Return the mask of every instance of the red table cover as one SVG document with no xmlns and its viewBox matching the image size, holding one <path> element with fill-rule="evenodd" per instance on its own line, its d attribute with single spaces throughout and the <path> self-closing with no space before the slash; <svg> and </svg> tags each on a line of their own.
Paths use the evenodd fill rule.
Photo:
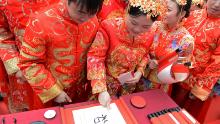
<svg viewBox="0 0 220 124">
<path fill-rule="evenodd" d="M 167 108 L 178 107 L 178 106 L 166 93 L 161 90 L 150 90 L 145 92 L 135 93 L 130 95 L 122 96 L 121 99 L 124 100 L 125 103 L 133 114 L 136 119 L 138 122 L 138 124 L 150 124 L 150 122 L 148 118 L 147 119 L 147 115 L 151 113 L 160 111 Z M 146 101 L 146 105 L 143 109 L 139 109 L 134 107 L 133 106 L 130 102 L 130 100 L 132 97 L 133 96 L 142 96 Z"/>
<path fill-rule="evenodd" d="M 2 123 L 2 118 L 5 118 L 5 123 L 3 124 L 14 124 L 14 119 L 12 118 L 16 118 L 17 121 L 16 124 L 31 124 L 31 122 L 38 121 L 42 121 L 46 123 L 47 124 L 62 124 L 62 121 L 60 109 L 59 107 L 51 107 L 53 108 L 42 109 L 30 111 L 18 113 L 5 115 L 1 115 L 0 118 L 0 123 Z M 56 111 L 56 115 L 55 118 L 49 120 L 44 118 L 44 113 L 48 110 L 54 110 Z"/>
</svg>

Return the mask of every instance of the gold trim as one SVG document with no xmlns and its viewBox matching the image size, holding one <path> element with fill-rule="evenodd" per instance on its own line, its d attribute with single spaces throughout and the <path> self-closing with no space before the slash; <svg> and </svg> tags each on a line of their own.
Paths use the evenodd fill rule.
<svg viewBox="0 0 220 124">
<path fill-rule="evenodd" d="M 43 79 L 46 79 L 47 77 L 47 75 L 45 74 L 39 74 L 36 76 L 34 76 L 32 75 L 36 73 L 33 73 L 31 74 L 32 76 L 29 75 L 28 81 L 31 85 L 35 85 L 41 83 Z"/>
<path fill-rule="evenodd" d="M 19 72 L 19 67 L 17 65 L 19 61 L 19 58 L 18 57 L 14 57 L 14 58 L 8 60 L 4 62 L 4 65 L 6 70 L 9 75 L 10 75 L 17 72 L 18 70 Z"/>
<path fill-rule="evenodd" d="M 191 93 L 201 100 L 204 101 L 209 97 L 210 93 L 210 92 L 195 84 L 196 85 L 192 88 Z"/>
<path fill-rule="evenodd" d="M 53 85 L 50 89 L 46 90 L 45 90 L 40 94 L 38 94 L 38 95 L 43 103 L 45 103 L 53 99 L 57 96 L 62 92 L 62 88 L 57 84 Z"/>
<path fill-rule="evenodd" d="M 37 60 L 38 58 L 38 57 L 27 54 L 23 51 L 20 51 L 20 56 L 30 59 Z"/>
<path fill-rule="evenodd" d="M 100 93 L 104 91 L 107 91 L 106 82 L 103 80 L 93 80 L 90 82 L 95 84 L 94 85 L 92 88 L 92 92 L 93 94 Z"/>
<path fill-rule="evenodd" d="M 25 72 L 24 75 L 30 84 L 33 82 L 34 82 L 35 83 L 32 78 L 35 77 L 34 75 L 36 75 L 36 74 L 41 68 L 35 64 L 32 64 L 32 65 L 25 69 L 24 72 Z M 39 77 L 39 76 L 35 76 L 37 77 Z M 44 74 L 39 74 L 42 75 Z M 31 80 L 32 82 L 30 82 Z"/>
<path fill-rule="evenodd" d="M 57 79 L 56 84 L 62 89 L 64 89 L 64 85 L 58 80 Z"/>
<path fill-rule="evenodd" d="M 37 52 L 41 52 L 46 48 L 43 46 L 39 46 L 41 45 L 34 47 L 34 48 L 30 46 L 30 45 L 25 42 L 22 42 L 22 46 L 28 49 L 32 52 L 37 53 Z M 40 39 L 35 38 L 34 37 L 32 41 L 35 43 L 35 42 L 39 43 L 36 41 Z M 42 39 L 42 41 L 43 41 L 43 40 Z M 41 41 L 40 40 L 40 42 L 41 42 Z"/>
<path fill-rule="evenodd" d="M 12 47 L 12 45 L 1 43 L 0 44 L 0 48 L 11 49 Z M 0 38 L 0 40 L 1 40 L 1 39 Z"/>
</svg>

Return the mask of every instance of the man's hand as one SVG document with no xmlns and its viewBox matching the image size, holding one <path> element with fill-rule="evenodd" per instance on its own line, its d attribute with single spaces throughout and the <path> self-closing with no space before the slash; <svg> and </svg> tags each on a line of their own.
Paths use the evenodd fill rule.
<svg viewBox="0 0 220 124">
<path fill-rule="evenodd" d="M 151 59 L 149 65 L 150 69 L 154 69 L 157 68 L 158 65 L 158 61 L 154 59 L 152 61 Z"/>
<path fill-rule="evenodd" d="M 70 97 L 63 91 L 53 100 L 57 103 L 64 103 L 68 102 L 71 103 L 72 101 Z"/>
<path fill-rule="evenodd" d="M 16 73 L 15 77 L 16 76 L 18 84 L 19 83 L 25 83 L 27 81 L 22 72 L 20 70 Z"/>
</svg>

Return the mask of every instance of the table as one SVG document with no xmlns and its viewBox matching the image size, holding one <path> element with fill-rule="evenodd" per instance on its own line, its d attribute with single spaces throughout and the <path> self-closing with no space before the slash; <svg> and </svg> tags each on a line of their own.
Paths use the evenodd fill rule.
<svg viewBox="0 0 220 124">
<path fill-rule="evenodd" d="M 162 110 L 168 108 L 176 107 L 178 106 L 166 93 L 161 90 L 150 90 L 144 92 L 136 93 L 120 97 L 119 99 L 114 99 L 115 101 L 120 103 L 121 108 L 126 108 L 126 112 L 122 112 L 125 113 L 129 113 L 129 116 L 124 117 L 127 118 L 134 117 L 135 122 L 137 122 L 137 124 L 150 124 L 150 122 L 147 117 L 147 113 L 148 114 Z M 83 106 L 86 106 L 99 105 L 98 101 L 89 101 L 91 102 L 87 102 L 75 104 L 66 105 L 62 108 L 63 107 L 53 107 L 45 109 L 42 109 L 25 112 L 6 115 L 1 115 L 0 118 L 0 124 L 2 118 L 5 118 L 5 124 L 14 124 L 13 122 L 13 118 L 17 118 L 17 123 L 15 124 L 30 124 L 31 122 L 38 121 L 43 121 L 47 124 L 65 124 L 72 123 L 66 120 L 66 116 L 69 116 L 69 118 L 72 118 L 72 110 L 75 108 L 83 108 Z M 146 101 L 146 107 L 142 109 L 140 109 L 133 107 L 130 103 L 130 99 L 134 96 L 142 96 Z M 47 110 L 55 110 L 57 114 L 55 118 L 50 120 L 45 119 L 43 116 L 44 114 Z"/>
<path fill-rule="evenodd" d="M 161 90 L 151 90 L 147 91 L 124 96 L 121 97 L 125 102 L 128 107 L 133 114 L 136 119 L 138 123 L 139 124 L 150 124 L 150 122 L 148 118 L 147 117 L 148 114 L 152 113 L 165 109 L 174 107 L 178 107 L 178 106 L 166 93 Z M 140 109 L 136 108 L 131 105 L 130 100 L 132 97 L 133 96 L 142 96 L 146 101 L 146 107 L 142 109 Z"/>
<path fill-rule="evenodd" d="M 204 102 L 201 112 L 199 113 L 198 120 L 202 123 L 207 124 L 213 122 L 213 124 L 214 124 L 215 120 L 216 121 L 216 124 L 220 124 L 220 123 L 217 123 L 218 122 L 220 122 L 220 106 L 219 108 L 220 102 L 220 96 L 213 96 L 215 97 L 211 97 Z"/>
<path fill-rule="evenodd" d="M 31 124 L 31 122 L 38 121 L 43 121 L 47 124 L 62 124 L 62 121 L 60 109 L 59 107 L 51 107 L 51 108 L 35 110 L 31 111 L 24 112 L 11 114 L 5 115 L 0 115 L 0 124 L 2 124 L 2 118 L 5 118 L 5 124 L 15 124 L 14 122 L 14 118 L 16 118 L 17 122 L 16 124 Z M 56 115 L 55 118 L 49 120 L 44 118 L 44 113 L 48 110 L 54 110 L 56 111 Z"/>
<path fill-rule="evenodd" d="M 157 89 L 155 90 L 151 90 L 138 93 L 130 94 L 131 95 L 122 96 L 119 100 L 123 101 L 125 105 L 129 110 L 130 112 L 136 120 L 138 124 L 150 124 L 150 122 L 148 118 L 147 119 L 147 114 L 148 114 L 162 110 L 167 108 L 178 107 L 178 105 L 164 92 L 161 90 Z M 141 109 L 136 108 L 131 105 L 130 100 L 133 96 L 141 96 L 146 100 L 146 104 L 147 104 L 145 108 Z M 64 106 L 65 109 L 77 108 L 77 107 L 90 105 L 93 104 L 98 104 L 98 102 L 96 101 L 92 101 L 90 102 L 80 103 L 76 104 L 72 104 Z"/>
</svg>

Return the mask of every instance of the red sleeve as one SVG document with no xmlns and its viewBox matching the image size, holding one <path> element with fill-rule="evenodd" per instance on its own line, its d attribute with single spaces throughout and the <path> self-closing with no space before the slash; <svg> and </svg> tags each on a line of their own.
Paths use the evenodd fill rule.
<svg viewBox="0 0 220 124">
<path fill-rule="evenodd" d="M 96 35 L 95 39 L 88 53 L 87 64 L 87 72 L 88 70 L 87 76 L 88 80 L 91 80 L 92 90 L 93 94 L 102 92 L 107 90 L 106 83 L 106 71 L 105 62 L 107 51 L 109 46 L 109 42 L 108 37 L 105 31 L 101 28 L 100 28 Z"/>
<path fill-rule="evenodd" d="M 33 18 L 35 19 L 31 19 L 26 28 L 26 30 L 24 36 L 24 41 L 22 41 L 22 43 L 20 53 L 20 62 L 19 66 L 27 80 L 30 84 L 35 93 L 39 96 L 42 102 L 45 103 L 56 97 L 56 96 L 60 94 L 63 88 L 58 81 L 55 80 L 50 71 L 46 68 L 44 63 L 46 60 L 46 42 L 48 41 L 48 37 L 47 33 L 42 25 L 41 21 L 37 18 Z"/>
</svg>

